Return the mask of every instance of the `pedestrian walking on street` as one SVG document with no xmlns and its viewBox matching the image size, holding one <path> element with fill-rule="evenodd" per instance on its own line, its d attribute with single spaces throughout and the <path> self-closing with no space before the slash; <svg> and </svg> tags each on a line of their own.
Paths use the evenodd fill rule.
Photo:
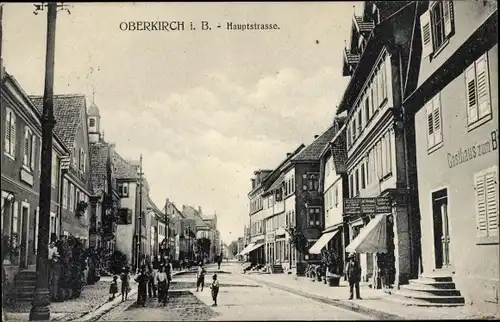
<svg viewBox="0 0 500 322">
<path fill-rule="evenodd" d="M 146 302 L 147 298 L 147 286 L 150 278 L 147 272 L 146 267 L 145 265 L 142 265 L 141 268 L 139 275 L 137 276 L 135 280 L 138 284 L 137 304 L 143 306 L 141 307 L 145 307 Z"/>
<path fill-rule="evenodd" d="M 217 279 L 217 274 L 214 274 L 213 276 L 213 280 L 211 284 L 211 289 L 212 297 L 214 302 L 213 306 L 217 306 L 217 298 L 219 291 L 219 283 Z"/>
<path fill-rule="evenodd" d="M 128 299 L 128 293 L 129 293 L 131 289 L 130 286 L 130 282 L 129 267 L 124 267 L 121 276 L 121 286 L 122 302 Z"/>
<path fill-rule="evenodd" d="M 109 292 L 111 295 L 111 297 L 109 299 L 110 301 L 115 299 L 116 293 L 118 293 L 118 288 L 117 281 L 118 277 L 116 276 L 117 275 L 113 276 L 113 281 L 111 283 L 110 287 Z"/>
<path fill-rule="evenodd" d="M 351 253 L 349 256 L 349 260 L 346 266 L 345 274 L 349 283 L 350 293 L 349 301 L 353 299 L 353 290 L 355 287 L 356 295 L 356 299 L 362 299 L 360 296 L 360 289 L 359 285 L 361 278 L 361 268 L 356 258 L 355 254 Z"/>
<path fill-rule="evenodd" d="M 219 271 L 220 269 L 220 268 L 222 260 L 222 256 L 218 256 L 217 261 Z"/>
<path fill-rule="evenodd" d="M 166 304 L 168 288 L 167 290 L 167 275 L 165 272 L 165 266 L 161 265 L 159 271 L 156 276 L 156 280 L 158 285 L 158 302 L 163 304 L 164 305 Z"/>
<path fill-rule="evenodd" d="M 148 269 L 147 274 L 149 278 L 148 285 L 148 292 L 149 298 L 156 297 L 156 287 L 155 283 L 156 277 L 156 271 L 150 266 L 152 265 L 148 265 Z"/>
<path fill-rule="evenodd" d="M 203 266 L 203 262 L 199 262 L 199 265 L 197 273 L 197 284 L 196 282 L 197 290 L 196 289 L 197 293 L 199 290 L 200 284 L 201 286 L 201 291 L 203 291 L 204 285 L 204 280 L 206 272 Z"/>
</svg>

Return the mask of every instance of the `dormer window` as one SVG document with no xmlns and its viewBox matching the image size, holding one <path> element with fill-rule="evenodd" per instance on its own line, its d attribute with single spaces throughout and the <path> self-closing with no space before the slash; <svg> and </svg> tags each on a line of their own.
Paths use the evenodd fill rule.
<svg viewBox="0 0 500 322">
<path fill-rule="evenodd" d="M 96 126 L 96 122 L 95 118 L 90 118 L 89 123 L 89 127 L 94 127 Z"/>
</svg>

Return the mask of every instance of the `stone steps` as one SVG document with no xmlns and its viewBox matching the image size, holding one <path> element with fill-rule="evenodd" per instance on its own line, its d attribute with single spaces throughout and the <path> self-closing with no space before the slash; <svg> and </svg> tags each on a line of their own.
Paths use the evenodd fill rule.
<svg viewBox="0 0 500 322">
<path fill-rule="evenodd" d="M 284 273 L 284 269 L 283 269 L 282 265 L 276 264 L 271 266 L 271 272 L 274 274 L 282 274 Z"/>
<path fill-rule="evenodd" d="M 418 279 L 409 281 L 409 284 L 401 286 L 400 290 L 393 291 L 391 296 L 385 298 L 388 300 L 399 304 L 411 306 L 447 307 L 454 306 L 461 306 L 465 305 L 465 300 L 458 289 L 457 290 L 451 275 L 431 273 L 433 274 L 421 274 Z"/>
<path fill-rule="evenodd" d="M 22 270 L 17 273 L 14 280 L 15 284 L 15 291 L 16 305 L 19 304 L 21 305 L 22 302 L 31 302 L 34 297 L 34 293 L 36 285 L 37 272 L 30 270 Z"/>
</svg>

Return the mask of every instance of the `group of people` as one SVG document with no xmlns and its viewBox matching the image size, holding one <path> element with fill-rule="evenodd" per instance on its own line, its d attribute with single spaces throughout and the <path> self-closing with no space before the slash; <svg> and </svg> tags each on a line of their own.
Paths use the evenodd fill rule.
<svg viewBox="0 0 500 322">
<path fill-rule="evenodd" d="M 144 307 L 146 303 L 147 298 L 158 298 L 158 302 L 163 304 L 165 307 L 168 297 L 168 292 L 172 276 L 172 266 L 167 259 L 159 264 L 154 266 L 148 265 L 142 265 L 138 274 L 135 279 L 138 284 L 137 304 Z M 128 294 L 131 290 L 130 283 L 130 269 L 128 266 L 124 267 L 120 277 L 121 281 L 121 287 L 122 301 L 128 300 Z M 110 288 L 111 300 L 113 300 L 118 292 L 118 286 L 117 284 L 118 276 L 114 276 Z"/>
<path fill-rule="evenodd" d="M 142 265 L 140 271 L 135 280 L 138 284 L 137 304 L 141 306 L 145 307 L 147 298 L 158 298 L 158 302 L 165 306 L 167 302 L 170 285 L 172 278 L 172 264 L 167 260 L 157 266 L 157 270 L 155 266 L 147 265 Z M 121 282 L 121 289 L 122 301 L 126 301 L 131 290 L 130 283 L 130 267 L 124 267 L 120 276 Z M 204 288 L 206 271 L 202 262 L 199 262 L 196 278 L 196 291 L 203 291 Z M 219 283 L 217 278 L 217 274 L 213 274 L 211 285 L 210 285 L 213 302 L 213 306 L 217 306 L 217 299 L 219 291 Z M 115 275 L 110 286 L 110 301 L 115 299 L 118 292 L 118 276 Z"/>
</svg>

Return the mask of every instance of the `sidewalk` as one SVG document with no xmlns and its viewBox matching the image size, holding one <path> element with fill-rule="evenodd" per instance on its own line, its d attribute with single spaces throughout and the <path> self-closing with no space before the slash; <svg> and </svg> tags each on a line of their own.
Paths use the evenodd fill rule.
<svg viewBox="0 0 500 322">
<path fill-rule="evenodd" d="M 391 296 L 381 290 L 371 289 L 366 285 L 362 285 L 360 292 L 363 300 L 348 300 L 349 294 L 349 288 L 346 282 L 341 282 L 341 286 L 337 287 L 330 287 L 322 282 L 313 282 L 308 278 L 285 274 L 267 274 L 259 275 L 257 274 L 247 275 L 245 273 L 244 277 L 270 286 L 284 290 L 313 299 L 334 305 L 381 319 L 417 319 L 421 320 L 434 319 L 480 319 L 484 317 L 481 313 L 477 312 L 470 306 L 442 308 L 409 306 L 400 305 L 384 298 Z"/>
<path fill-rule="evenodd" d="M 76 299 L 69 300 L 62 302 L 53 302 L 49 304 L 50 312 L 50 321 L 87 321 L 94 320 L 121 303 L 121 294 L 118 294 L 114 301 L 109 301 L 109 287 L 113 277 L 107 277 L 103 277 L 96 283 L 92 285 L 86 285 L 80 297 Z M 23 310 L 25 312 L 6 312 L 4 307 L 4 312 L 6 317 L 6 321 L 29 321 L 29 311 Z M 131 275 L 131 291 L 128 296 L 128 301 L 135 301 L 135 296 L 137 293 L 137 284 L 134 280 L 135 276 Z M 171 276 L 174 276 L 184 271 L 174 271 Z"/>
</svg>

